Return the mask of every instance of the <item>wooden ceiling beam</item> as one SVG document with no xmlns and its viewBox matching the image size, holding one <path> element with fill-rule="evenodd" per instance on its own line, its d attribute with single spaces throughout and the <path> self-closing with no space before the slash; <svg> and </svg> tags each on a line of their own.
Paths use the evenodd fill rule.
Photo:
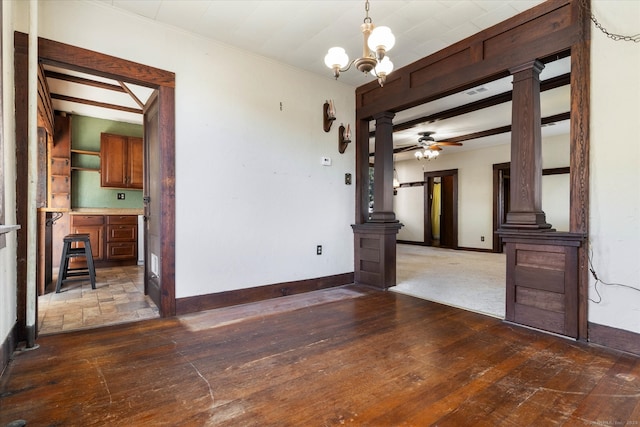
<svg viewBox="0 0 640 427">
<path fill-rule="evenodd" d="M 409 129 L 425 123 L 432 123 L 441 120 L 448 119 L 472 112 L 480 110 L 504 103 L 512 101 L 512 92 L 509 91 L 476 101 L 430 115 L 421 117 L 397 124 L 393 126 L 393 131 L 395 132 Z M 551 78 L 541 82 L 540 90 L 543 92 L 570 84 L 570 73 Z M 369 136 L 374 137 L 376 131 L 370 131 Z"/>
<path fill-rule="evenodd" d="M 143 110 L 124 106 L 94 101 L 75 97 L 52 93 L 50 98 L 54 99 L 71 102 L 94 106 L 96 107 L 105 108 L 127 112 L 137 114 L 143 114 Z"/>
<path fill-rule="evenodd" d="M 133 100 L 138 104 L 141 109 L 144 109 L 145 105 L 141 101 L 131 90 L 124 82 L 120 81 L 119 80 L 119 84 L 126 93 L 130 95 Z"/>
<path fill-rule="evenodd" d="M 48 78 L 86 85 L 103 89 L 121 92 L 125 92 L 125 90 L 120 86 L 98 81 L 93 80 L 85 78 L 61 73 L 48 70 L 45 70 L 45 76 Z"/>
<path fill-rule="evenodd" d="M 447 138 L 447 142 L 460 142 L 506 133 L 511 131 L 511 125 L 508 125 L 483 131 L 472 133 L 451 138 Z M 566 112 L 542 118 L 541 123 L 542 125 L 546 125 L 560 121 L 569 120 L 570 118 L 570 112 Z M 417 146 L 409 146 L 399 147 L 394 149 L 394 154 L 409 151 L 420 148 Z M 374 153 L 370 153 L 372 156 Z"/>
</svg>

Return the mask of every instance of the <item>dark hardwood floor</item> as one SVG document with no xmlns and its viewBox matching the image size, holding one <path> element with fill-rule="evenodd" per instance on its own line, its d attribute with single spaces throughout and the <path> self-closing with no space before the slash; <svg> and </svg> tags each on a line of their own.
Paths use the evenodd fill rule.
<svg viewBox="0 0 640 427">
<path fill-rule="evenodd" d="M 28 426 L 168 425 L 211 426 L 317 426 L 337 425 L 380 426 L 479 426 L 638 425 L 640 421 L 640 358 L 502 323 L 500 320 L 398 294 L 355 287 L 343 287 L 195 314 L 40 337 L 37 350 L 18 352 L 0 381 L 0 427 L 15 419 L 25 419 Z"/>
</svg>

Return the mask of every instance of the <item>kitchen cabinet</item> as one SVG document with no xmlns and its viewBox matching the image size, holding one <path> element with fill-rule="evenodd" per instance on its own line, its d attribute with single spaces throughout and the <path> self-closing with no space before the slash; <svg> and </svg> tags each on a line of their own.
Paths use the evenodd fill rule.
<svg viewBox="0 0 640 427">
<path fill-rule="evenodd" d="M 107 231 L 106 256 L 108 260 L 137 260 L 137 217 L 132 215 L 108 215 L 106 229 Z"/>
<path fill-rule="evenodd" d="M 71 234 L 89 234 L 93 258 L 95 264 L 104 259 L 104 215 L 71 215 Z M 79 260 L 73 257 L 70 261 L 70 265 L 75 268 L 79 264 L 84 264 L 85 260 L 83 258 Z M 74 247 L 82 247 L 77 244 L 74 244 Z"/>
<path fill-rule="evenodd" d="M 72 214 L 71 227 L 72 233 L 82 233 L 89 234 L 91 243 L 94 264 L 99 267 L 130 265 L 137 265 L 137 215 L 86 215 Z M 85 260 L 81 258 L 74 266 L 72 262 L 73 267 L 84 264 Z"/>
<path fill-rule="evenodd" d="M 101 133 L 100 163 L 101 177 L 101 187 L 107 187 L 118 188 L 139 189 L 143 189 L 143 140 L 139 137 L 134 137 L 105 133 Z"/>
</svg>

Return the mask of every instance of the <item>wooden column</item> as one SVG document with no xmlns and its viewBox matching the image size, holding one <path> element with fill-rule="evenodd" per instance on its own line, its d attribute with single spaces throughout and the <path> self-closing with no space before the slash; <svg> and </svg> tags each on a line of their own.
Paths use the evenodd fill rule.
<svg viewBox="0 0 640 427">
<path fill-rule="evenodd" d="M 371 222 L 397 222 L 393 210 L 393 118 L 396 114 L 389 112 L 383 112 L 373 117 L 376 121 L 375 140 L 374 190 L 374 201 L 373 212 L 371 216 Z"/>
<path fill-rule="evenodd" d="M 375 147 L 374 186 L 374 205 L 370 220 L 364 223 L 352 225 L 354 232 L 354 250 L 355 254 L 354 279 L 355 283 L 369 285 L 383 290 L 396 285 L 396 237 L 399 230 L 402 226 L 395 218 L 393 210 L 393 121 L 394 113 L 384 112 L 374 116 L 376 123 Z M 362 182 L 360 186 L 364 192 L 368 182 Z M 361 127 L 359 131 L 368 133 L 368 128 Z M 363 139 L 358 142 L 366 142 L 368 147 L 368 139 Z"/>
<path fill-rule="evenodd" d="M 539 75 L 544 66 L 541 62 L 534 60 L 509 70 L 513 76 L 511 161 L 510 172 L 511 176 L 510 209 L 507 215 L 507 220 L 503 228 L 514 229 L 541 230 L 550 229 L 551 225 L 546 223 L 545 215 L 542 210 L 541 197 L 542 158 L 541 153 L 541 123 L 540 100 L 540 86 Z"/>
</svg>

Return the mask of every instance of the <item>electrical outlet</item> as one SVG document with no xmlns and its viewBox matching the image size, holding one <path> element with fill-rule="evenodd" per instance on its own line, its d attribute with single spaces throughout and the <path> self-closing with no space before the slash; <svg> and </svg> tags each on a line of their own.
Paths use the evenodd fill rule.
<svg viewBox="0 0 640 427">
<path fill-rule="evenodd" d="M 352 175 L 349 173 L 345 173 L 345 184 L 347 185 L 351 185 L 352 183 Z"/>
<path fill-rule="evenodd" d="M 483 236 L 481 236 L 481 240 L 480 238 L 481 242 L 483 242 L 485 241 L 485 237 Z"/>
<path fill-rule="evenodd" d="M 324 166 L 331 166 L 332 162 L 331 158 L 329 157 L 322 157 L 321 160 L 321 164 Z"/>
<path fill-rule="evenodd" d="M 120 200 L 124 200 L 125 198 L 125 193 L 117 193 L 117 199 Z"/>
<path fill-rule="evenodd" d="M 317 255 L 322 255 L 322 245 L 317 245 Z"/>
</svg>

